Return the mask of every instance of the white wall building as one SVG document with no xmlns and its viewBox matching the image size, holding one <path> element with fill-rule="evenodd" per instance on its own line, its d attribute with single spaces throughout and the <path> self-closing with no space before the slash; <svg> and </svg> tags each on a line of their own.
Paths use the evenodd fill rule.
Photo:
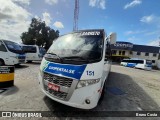
<svg viewBox="0 0 160 120">
<path fill-rule="evenodd" d="M 143 59 L 152 60 L 152 64 L 157 67 L 160 68 L 160 47 L 150 46 L 143 45 L 139 45 L 133 44 L 129 42 L 118 42 L 120 41 L 116 42 L 116 44 L 111 45 L 112 53 L 113 62 L 114 61 L 120 62 L 122 59 L 127 58 L 138 58 Z"/>
</svg>

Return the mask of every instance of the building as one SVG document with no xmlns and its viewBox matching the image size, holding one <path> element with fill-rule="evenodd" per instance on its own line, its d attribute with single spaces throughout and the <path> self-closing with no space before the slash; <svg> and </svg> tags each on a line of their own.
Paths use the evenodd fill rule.
<svg viewBox="0 0 160 120">
<path fill-rule="evenodd" d="M 112 53 L 112 57 L 113 61 L 118 62 L 119 62 L 125 58 L 136 58 L 143 59 L 152 60 L 153 65 L 158 67 L 159 69 L 160 67 L 160 47 L 153 46 L 139 45 L 128 42 L 123 42 L 117 41 L 116 43 L 111 45 Z"/>
</svg>

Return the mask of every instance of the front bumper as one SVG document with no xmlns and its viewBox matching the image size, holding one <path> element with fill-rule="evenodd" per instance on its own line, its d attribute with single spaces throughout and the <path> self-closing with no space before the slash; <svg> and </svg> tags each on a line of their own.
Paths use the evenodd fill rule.
<svg viewBox="0 0 160 120">
<path fill-rule="evenodd" d="M 71 94 L 70 92 L 70 96 L 67 100 L 63 100 L 56 97 L 51 94 L 44 89 L 44 86 L 41 75 L 39 75 L 39 80 L 40 86 L 42 90 L 47 96 L 53 100 L 54 100 L 60 103 L 70 106 L 83 109 L 91 109 L 97 106 L 97 104 L 101 94 L 100 91 L 101 86 L 101 82 L 99 82 L 95 84 L 88 86 L 77 89 L 72 89 Z M 89 100 L 90 102 L 90 104 L 88 104 L 87 105 L 86 100 Z"/>
<path fill-rule="evenodd" d="M 18 63 L 25 63 L 25 59 L 18 59 Z"/>
</svg>

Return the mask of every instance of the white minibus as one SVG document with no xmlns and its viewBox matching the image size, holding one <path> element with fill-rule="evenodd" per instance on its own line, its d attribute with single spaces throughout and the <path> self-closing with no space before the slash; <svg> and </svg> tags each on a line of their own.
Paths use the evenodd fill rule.
<svg viewBox="0 0 160 120">
<path fill-rule="evenodd" d="M 152 61 L 151 60 L 141 59 L 125 59 L 123 60 L 122 60 L 120 64 L 127 67 L 138 68 L 147 70 L 151 70 L 152 68 Z"/>
<path fill-rule="evenodd" d="M 39 61 L 41 61 L 46 51 L 45 50 L 43 47 L 40 47 L 36 45 L 21 45 L 23 50 L 26 54 L 26 62 Z"/>
<path fill-rule="evenodd" d="M 25 56 L 26 58 L 25 54 L 21 48 L 19 44 L 12 41 L 6 40 L 0 40 L 0 66 L 5 65 L 13 65 L 20 64 L 25 62 Z"/>
<path fill-rule="evenodd" d="M 56 101 L 66 105 L 78 108 L 87 109 L 91 109 L 97 106 L 99 99 L 104 95 L 105 91 L 105 82 L 108 76 L 110 69 L 111 65 L 110 54 L 111 56 L 110 43 L 111 42 L 107 42 L 106 39 L 104 30 L 98 29 L 93 30 L 82 30 L 71 33 L 58 37 L 53 43 L 45 55 L 41 63 L 40 69 L 39 80 L 40 86 L 42 90 L 47 96 Z M 105 56 L 107 57 L 105 60 Z"/>
</svg>

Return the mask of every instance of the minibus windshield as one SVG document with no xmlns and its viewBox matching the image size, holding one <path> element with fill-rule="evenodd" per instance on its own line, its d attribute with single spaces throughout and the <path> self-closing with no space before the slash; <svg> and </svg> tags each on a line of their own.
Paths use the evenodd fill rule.
<svg viewBox="0 0 160 120">
<path fill-rule="evenodd" d="M 39 50 L 40 54 L 44 55 L 46 52 L 46 51 L 43 47 L 39 47 Z"/>
<path fill-rule="evenodd" d="M 23 54 L 24 53 L 20 45 L 14 42 L 9 41 L 5 40 L 4 42 L 8 49 L 10 51 L 14 53 Z"/>
<path fill-rule="evenodd" d="M 67 60 L 68 61 L 70 60 L 74 62 L 77 61 L 84 61 L 96 62 L 101 60 L 102 59 L 103 47 L 103 36 L 101 35 L 82 35 L 78 33 L 74 33 L 70 34 L 62 36 L 55 40 L 50 48 L 47 53 L 59 55 L 58 56 L 61 58 L 65 61 Z"/>
</svg>

